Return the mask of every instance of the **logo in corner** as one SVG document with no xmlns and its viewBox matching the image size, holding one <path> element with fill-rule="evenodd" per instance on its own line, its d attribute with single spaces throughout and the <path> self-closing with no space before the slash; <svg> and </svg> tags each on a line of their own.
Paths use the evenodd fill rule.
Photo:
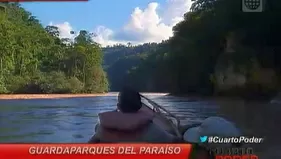
<svg viewBox="0 0 281 159">
<path fill-rule="evenodd" d="M 262 12 L 263 10 L 263 0 L 242 0 L 242 8 L 243 12 Z"/>
<path fill-rule="evenodd" d="M 202 143 L 206 142 L 208 137 L 206 136 L 200 136 L 200 140 Z"/>
</svg>

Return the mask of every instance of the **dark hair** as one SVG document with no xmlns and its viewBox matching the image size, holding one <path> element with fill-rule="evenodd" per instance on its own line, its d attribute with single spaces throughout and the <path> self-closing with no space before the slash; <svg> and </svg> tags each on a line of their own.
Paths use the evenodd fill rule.
<svg viewBox="0 0 281 159">
<path fill-rule="evenodd" d="M 126 113 L 134 113 L 138 111 L 142 106 L 141 98 L 139 92 L 136 91 L 128 87 L 124 87 L 119 94 L 118 99 L 118 107 L 121 112 Z"/>
</svg>

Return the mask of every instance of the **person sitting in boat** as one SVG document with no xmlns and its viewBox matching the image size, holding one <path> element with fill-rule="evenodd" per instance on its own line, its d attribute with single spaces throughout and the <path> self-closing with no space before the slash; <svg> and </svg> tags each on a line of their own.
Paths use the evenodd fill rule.
<svg viewBox="0 0 281 159">
<path fill-rule="evenodd" d="M 186 130 L 183 137 L 185 141 L 192 144 L 193 146 L 192 155 L 191 159 L 210 159 L 215 158 L 215 152 L 211 150 L 213 150 L 220 147 L 226 147 L 230 148 L 235 147 L 239 147 L 242 145 L 238 144 L 233 144 L 229 143 L 225 144 L 218 144 L 208 143 L 208 136 L 229 137 L 237 137 L 241 136 L 241 133 L 239 129 L 231 122 L 221 117 L 210 117 L 206 119 L 200 124 L 195 125 L 197 126 L 192 126 Z"/>
<path fill-rule="evenodd" d="M 106 143 L 111 142 L 111 143 L 118 142 L 137 142 L 160 143 L 170 143 L 174 142 L 178 139 L 171 135 L 153 123 L 153 115 L 141 110 L 142 106 L 141 97 L 138 92 L 126 87 L 119 93 L 118 98 L 117 110 L 115 111 L 104 112 L 99 114 L 99 119 L 100 123 L 98 125 L 96 130 L 96 134 L 90 139 L 89 143 L 96 143 L 98 142 L 102 143 Z"/>
</svg>

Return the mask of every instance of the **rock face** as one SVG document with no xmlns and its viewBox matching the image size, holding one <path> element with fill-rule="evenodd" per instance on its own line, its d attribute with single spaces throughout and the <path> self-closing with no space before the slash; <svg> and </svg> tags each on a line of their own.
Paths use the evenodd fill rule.
<svg viewBox="0 0 281 159">
<path fill-rule="evenodd" d="M 224 91 L 228 90 L 234 87 L 241 87 L 245 85 L 247 80 L 245 75 L 241 73 L 238 73 L 234 72 L 234 70 L 233 66 L 229 66 L 223 71 L 217 71 L 215 77 L 216 75 L 216 84 L 218 89 Z"/>
<path fill-rule="evenodd" d="M 220 93 L 230 92 L 239 94 L 246 92 L 249 94 L 265 91 L 273 90 L 277 88 L 277 76 L 274 70 L 270 69 L 261 68 L 256 58 L 251 50 L 244 47 L 239 44 L 239 39 L 233 32 L 226 37 L 226 43 L 224 53 L 222 53 L 218 59 L 217 63 L 213 77 L 214 77 L 215 92 Z"/>
<path fill-rule="evenodd" d="M 235 71 L 235 62 L 233 62 L 231 57 L 235 54 L 235 48 L 237 44 L 237 38 L 236 38 L 234 33 L 230 33 L 226 38 L 226 41 L 224 53 L 222 53 L 218 59 L 217 64 L 215 70 L 215 81 L 216 89 L 218 92 L 223 91 L 223 92 L 233 88 L 242 87 L 246 84 L 247 80 L 245 72 L 239 71 Z"/>
</svg>

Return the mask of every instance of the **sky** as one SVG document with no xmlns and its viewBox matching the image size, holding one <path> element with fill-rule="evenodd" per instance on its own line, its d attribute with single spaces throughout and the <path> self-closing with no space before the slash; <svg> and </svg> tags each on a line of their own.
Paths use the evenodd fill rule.
<svg viewBox="0 0 281 159">
<path fill-rule="evenodd" d="M 129 42 L 133 44 L 141 44 L 149 42 L 160 42 L 167 39 L 173 35 L 172 27 L 183 19 L 183 14 L 190 10 L 191 0 L 90 0 L 87 2 L 26 2 L 21 5 L 39 19 L 44 26 L 51 25 L 57 26 L 60 30 L 61 38 L 72 38 L 76 35 L 71 35 L 69 31 L 75 31 L 76 34 L 81 30 L 86 30 L 95 33 L 95 37 L 92 38 L 103 46 L 111 45 L 119 43 L 124 44 Z"/>
</svg>

